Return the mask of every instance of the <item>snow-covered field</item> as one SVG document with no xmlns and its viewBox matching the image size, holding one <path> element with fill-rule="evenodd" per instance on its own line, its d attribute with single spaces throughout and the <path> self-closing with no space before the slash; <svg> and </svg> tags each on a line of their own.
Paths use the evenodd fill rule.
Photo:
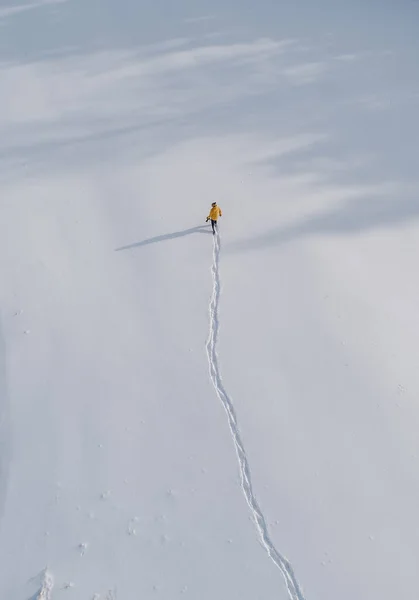
<svg viewBox="0 0 419 600">
<path fill-rule="evenodd" d="M 0 14 L 0 600 L 396 600 L 416 600 L 419 583 L 419 368 L 419 283 L 419 198 L 417 145 L 419 137 L 419 6 L 413 2 L 270 1 L 74 0 L 1 1 Z M 223 209 L 218 242 L 204 220 L 214 199 Z"/>
</svg>

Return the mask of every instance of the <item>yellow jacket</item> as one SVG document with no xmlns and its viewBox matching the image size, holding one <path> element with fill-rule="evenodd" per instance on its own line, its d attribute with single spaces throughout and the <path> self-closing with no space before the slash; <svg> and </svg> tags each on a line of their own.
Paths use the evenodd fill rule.
<svg viewBox="0 0 419 600">
<path fill-rule="evenodd" d="M 217 221 L 220 216 L 222 216 L 222 212 L 219 206 L 217 205 L 213 207 L 212 206 L 210 212 L 207 218 L 213 220 L 213 221 Z"/>
</svg>

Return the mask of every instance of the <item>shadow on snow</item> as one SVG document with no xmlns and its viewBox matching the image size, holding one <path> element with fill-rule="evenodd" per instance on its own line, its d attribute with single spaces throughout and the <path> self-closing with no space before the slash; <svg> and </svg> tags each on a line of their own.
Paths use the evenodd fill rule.
<svg viewBox="0 0 419 600">
<path fill-rule="evenodd" d="M 138 247 L 142 247 L 148 245 L 177 238 L 186 236 L 195 233 L 213 234 L 208 228 L 208 226 L 201 225 L 196 227 L 171 233 L 158 236 L 151 238 L 125 246 L 121 247 L 115 249 L 115 251 L 120 251 L 127 250 Z"/>
</svg>

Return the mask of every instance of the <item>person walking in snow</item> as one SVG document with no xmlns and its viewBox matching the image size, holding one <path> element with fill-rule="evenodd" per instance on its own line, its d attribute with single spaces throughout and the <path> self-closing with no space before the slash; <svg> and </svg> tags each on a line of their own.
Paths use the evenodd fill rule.
<svg viewBox="0 0 419 600">
<path fill-rule="evenodd" d="M 217 224 L 218 218 L 222 216 L 222 212 L 220 208 L 217 204 L 216 202 L 213 202 L 211 207 L 210 212 L 206 220 L 207 223 L 211 219 L 211 223 L 213 234 L 215 234 L 217 229 Z"/>
</svg>

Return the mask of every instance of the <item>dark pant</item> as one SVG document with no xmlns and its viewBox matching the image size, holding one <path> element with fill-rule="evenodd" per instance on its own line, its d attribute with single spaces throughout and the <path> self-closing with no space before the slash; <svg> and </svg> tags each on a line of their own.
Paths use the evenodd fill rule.
<svg viewBox="0 0 419 600">
<path fill-rule="evenodd" d="M 215 235 L 215 232 L 217 228 L 217 220 L 211 220 L 212 230 Z"/>
</svg>

